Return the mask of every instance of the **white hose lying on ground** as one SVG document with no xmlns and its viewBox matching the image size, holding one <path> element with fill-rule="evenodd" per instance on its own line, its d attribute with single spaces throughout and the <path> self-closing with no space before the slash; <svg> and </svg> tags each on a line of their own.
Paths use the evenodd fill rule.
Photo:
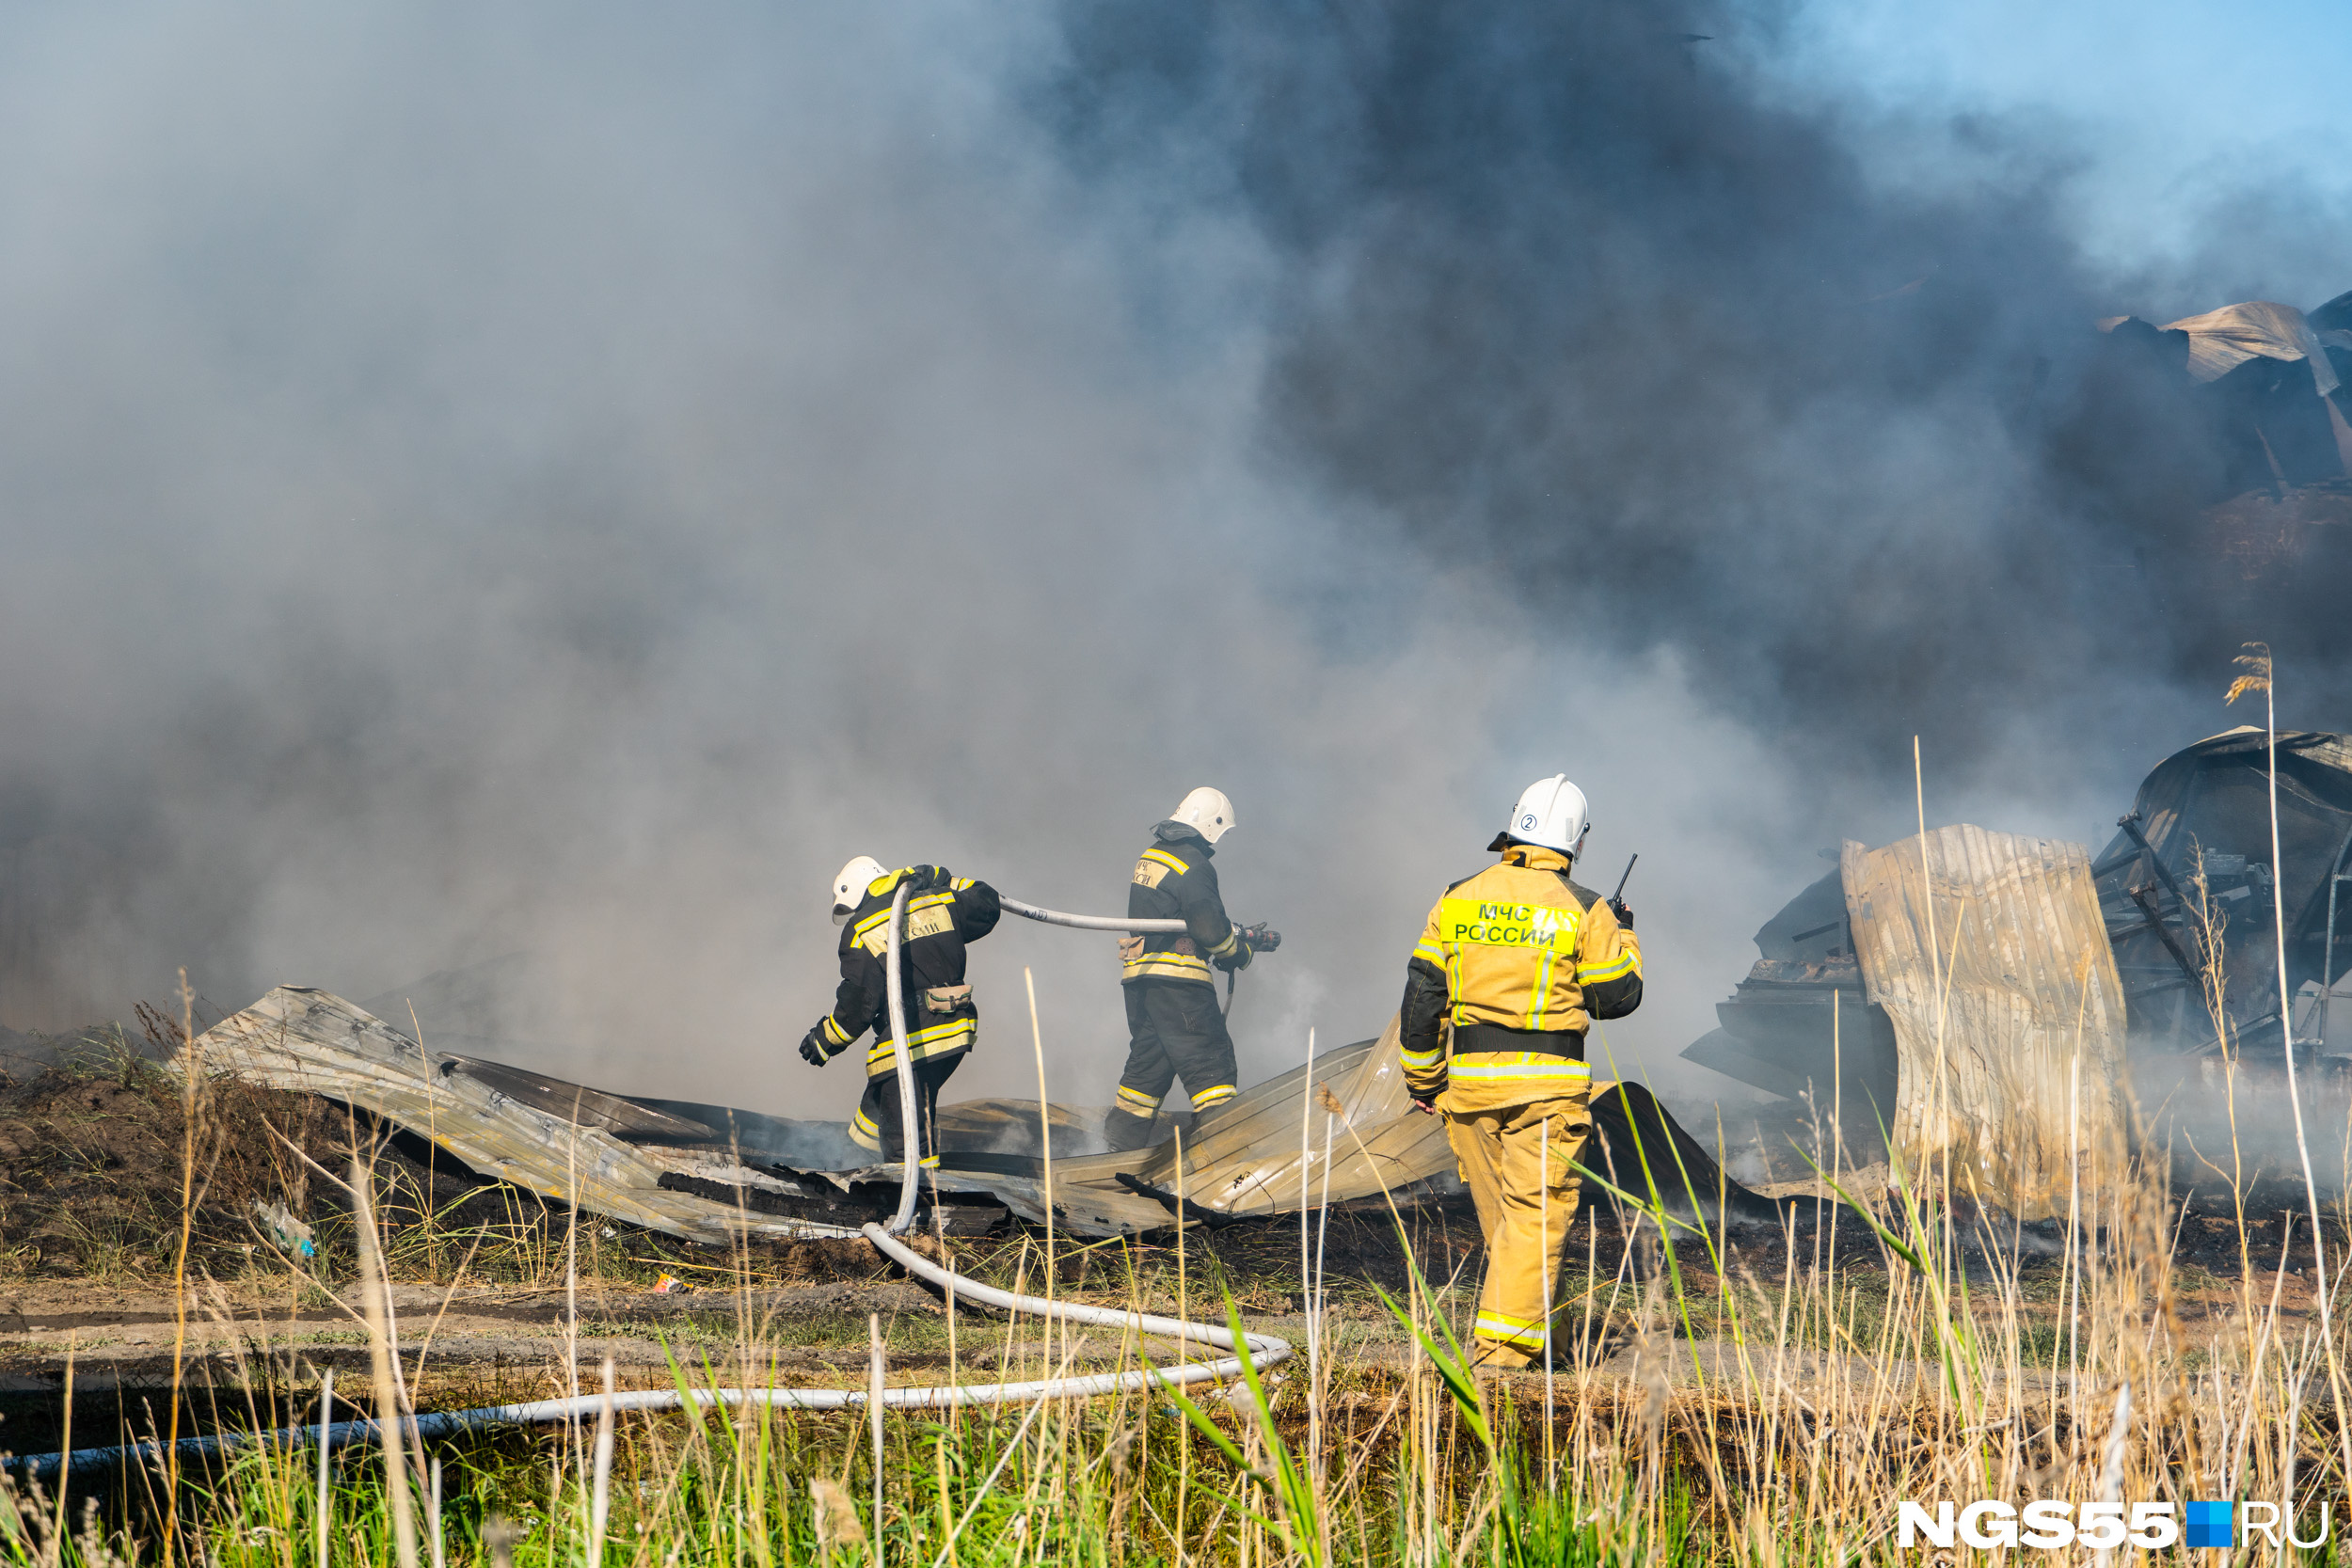
<svg viewBox="0 0 2352 1568">
<path fill-rule="evenodd" d="M 1122 1328 L 1238 1353 L 1213 1361 L 1009 1384 L 902 1387 L 885 1390 L 880 1402 L 884 1408 L 917 1409 L 1021 1402 L 1054 1397 L 1082 1398 L 1222 1380 L 1241 1375 L 1245 1357 L 1261 1371 L 1294 1354 L 1288 1341 L 1270 1335 L 1245 1334 L 1238 1344 L 1231 1331 L 1172 1318 L 1030 1297 L 979 1284 L 932 1262 L 871 1223 L 862 1231 L 870 1243 L 911 1274 L 953 1291 L 955 1297 L 1010 1311 L 1025 1311 L 1072 1323 Z M 446 1437 L 484 1428 L 564 1422 L 597 1417 L 607 1397 L 601 1394 L 425 1414 L 403 1419 L 404 1431 L 419 1439 Z M 246 1447 L 268 1436 L 297 1448 L 371 1441 L 378 1434 L 375 1419 L 185 1438 L 175 1446 L 183 1462 Z M 863 1408 L 869 1398 L 865 1390 L 720 1387 L 691 1390 L 691 1401 L 702 1408 L 763 1404 L 771 1408 L 818 1410 Z M 26 1456 L 18 1461 L 31 1477 L 44 1481 L 159 1458 L 167 1446 L 152 1440 L 134 1445 Z M 681 1408 L 685 1401 L 675 1388 L 616 1392 L 610 1396 L 614 1412 L 659 1412 Z"/>
<path fill-rule="evenodd" d="M 895 1237 L 911 1224 L 919 1180 L 919 1141 L 910 1150 L 907 1132 L 917 1126 L 916 1099 L 905 1039 L 899 941 L 908 889 L 902 880 L 894 900 L 885 958 L 889 1012 L 900 1094 L 902 1181 L 899 1207 L 888 1228 L 869 1222 L 861 1232 L 871 1244 L 910 1274 L 950 1291 L 952 1297 L 1005 1310 L 1169 1338 L 1235 1353 L 1218 1360 L 1011 1384 L 902 1387 L 883 1390 L 879 1402 L 885 1408 L 930 1409 L 1097 1396 L 1223 1380 L 1240 1375 L 1246 1361 L 1262 1371 L 1294 1354 L 1289 1342 L 1272 1335 L 1244 1334 L 1163 1316 L 1049 1300 L 988 1287 L 926 1259 Z M 616 1392 L 609 1398 L 614 1413 L 677 1410 L 689 1397 L 699 1406 L 764 1404 L 771 1408 L 823 1410 L 865 1407 L 869 1398 L 865 1390 L 723 1387 L 678 1392 L 675 1388 Z M 400 1424 L 416 1439 L 439 1438 L 485 1428 L 564 1422 L 599 1415 L 609 1397 L 600 1394 L 412 1416 Z M 284 1439 L 290 1447 L 340 1446 L 376 1438 L 377 1420 L 359 1420 L 185 1438 L 171 1446 L 183 1462 L 230 1450 L 269 1438 Z M 167 1445 L 151 1440 L 132 1445 L 24 1456 L 16 1461 L 31 1478 L 44 1481 L 159 1458 Z M 1042 911 L 1007 899 L 1004 905 L 1033 919 L 1102 929 L 1183 929 L 1183 921 L 1118 922 Z"/>
</svg>

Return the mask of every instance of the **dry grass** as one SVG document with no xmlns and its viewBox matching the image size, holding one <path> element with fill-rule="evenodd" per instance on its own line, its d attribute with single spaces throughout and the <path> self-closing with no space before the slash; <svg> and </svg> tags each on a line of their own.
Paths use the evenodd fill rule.
<svg viewBox="0 0 2352 1568">
<path fill-rule="evenodd" d="M 424 1560 L 490 1562 L 494 1520 L 512 1521 L 516 1563 L 584 1562 L 600 1508 L 607 1562 L 849 1562 L 882 1553 L 886 1563 L 1172 1562 L 1823 1562 L 1887 1559 L 1897 1499 L 2342 1498 L 2341 1428 L 2309 1303 L 2248 1272 L 2199 1320 L 2183 1315 L 2162 1175 L 2126 1164 L 2086 1173 L 2077 1247 L 2056 1261 L 2022 1255 L 1985 1215 L 1900 1178 L 1883 1207 L 1759 1242 L 1630 1214 L 1626 1242 L 1604 1259 L 1597 1227 L 1579 1231 L 1587 1257 L 1563 1279 L 1561 1355 L 1551 1371 L 1477 1390 L 1447 1342 L 1475 1285 L 1474 1269 L 1402 1293 L 1408 1323 L 1388 1319 L 1370 1288 L 1337 1293 L 1323 1307 L 1317 1364 L 1293 1359 L 1258 1417 L 1249 1401 L 1201 1400 L 1197 1426 L 1169 1394 L 1046 1404 L 1014 1435 L 1025 1411 L 888 1418 L 879 1526 L 862 1417 L 769 1412 L 620 1418 L 601 1490 L 593 1425 L 444 1445 L 405 1465 Z M 182 1484 L 181 1557 L 213 1563 L 309 1563 L 318 1521 L 313 1454 L 262 1447 Z M 685 1386 L 811 1376 L 798 1351 L 859 1344 L 866 1324 L 849 1310 L 787 1322 L 722 1309 L 670 1334 Z M 902 1318 L 890 1338 L 900 1382 L 1030 1377 L 1073 1362 L 1072 1331 L 964 1312 L 953 1337 L 943 1315 Z M 77 1536 L 82 1501 L 23 1492 L 11 1560 L 57 1562 L 160 1558 L 158 1480 L 108 1487 Z M 326 1505 L 334 1562 L 392 1562 L 399 1537 L 381 1459 L 358 1449 L 337 1459 Z M 1111 1246 L 1063 1257 L 1052 1264 L 1063 1296 L 1174 1306 L 1174 1249 Z M 1314 1295 L 1297 1271 L 1295 1230 L 1218 1237 L 1223 1268 L 1253 1266 L 1248 1298 L 1295 1318 Z M 1034 1290 L 1047 1265 L 1037 1237 L 961 1251 L 959 1266 Z M 511 1263 L 544 1283 L 567 1239 L 519 1217 Z M 1216 1259 L 1192 1236 L 1184 1275 L 1194 1313 L 1222 1311 Z M 501 1396 L 595 1386 L 594 1371 L 561 1354 Z M 1398 1268 L 1458 1259 L 1439 1228 L 1391 1245 Z M 784 1261 L 743 1255 L 722 1282 L 743 1298 Z M 306 1370 L 293 1354 L 249 1379 L 255 1388 L 299 1385 Z M 351 1277 L 330 1246 L 314 1289 L 349 1297 Z M 1142 1348 L 1095 1343 L 1087 1364 L 1118 1364 Z M 440 1460 L 445 1498 L 437 1522 L 423 1476 Z M 407 1259 L 433 1268 L 456 1228 Z M 377 1173 L 388 1196 L 406 1176 Z"/>
<path fill-rule="evenodd" d="M 877 1475 L 863 1417 L 766 1410 L 618 1417 L 600 1444 L 596 1424 L 476 1438 L 391 1457 L 358 1448 L 334 1460 L 322 1504 L 314 1452 L 264 1444 L 178 1482 L 146 1471 L 63 1497 L 19 1488 L 0 1560 L 42 1564 L 163 1560 L 302 1568 L 323 1528 L 332 1562 L 422 1562 L 800 1564 L 1273 1563 L 1837 1563 L 1891 1560 L 1898 1501 L 2279 1499 L 2308 1519 L 2344 1500 L 2352 1467 L 2335 1354 L 2306 1283 L 2242 1249 L 2234 1272 L 2181 1263 L 2181 1219 L 2164 1163 L 2090 1148 L 2057 1243 L 1954 1198 L 1945 1171 L 1892 1165 L 1881 1196 L 1765 1237 L 1692 1228 L 1653 1207 L 1576 1233 L 1549 1371 L 1484 1385 L 1465 1371 L 1454 1338 L 1477 1285 L 1472 1241 L 1446 1212 L 1415 1214 L 1409 1229 L 1346 1213 L 1319 1276 L 1285 1226 L 1084 1248 L 1028 1236 L 958 1250 L 960 1269 L 1016 1288 L 1134 1307 L 1312 1319 L 1314 1346 L 1263 1390 L 1188 1402 L 1168 1391 L 1010 1410 L 890 1416 Z M 194 1196 L 77 1254 L 151 1272 L 186 1212 L 196 1259 L 230 1258 L 225 1179 L 303 1188 L 319 1226 L 319 1255 L 260 1259 L 313 1300 L 343 1301 L 383 1371 L 375 1397 L 412 1409 L 419 1394 L 405 1330 L 364 1311 L 358 1212 L 373 1208 L 386 1273 L 404 1279 L 574 1288 L 584 1277 L 640 1283 L 678 1263 L 699 1263 L 708 1311 L 643 1326 L 668 1337 L 677 1388 L 850 1377 L 811 1350 L 850 1351 L 865 1336 L 861 1313 L 777 1318 L 755 1292 L 796 1275 L 880 1279 L 886 1272 L 858 1243 L 684 1257 L 509 1192 L 460 1183 L 350 1121 L 291 1129 L 299 1166 L 237 1166 L 236 1139 L 294 1112 L 212 1082 L 178 1128 Z M 1131 1361 L 1147 1347 L 964 1311 L 902 1316 L 889 1337 L 898 1382 L 994 1381 Z M 283 1345 L 240 1370 L 251 1427 L 283 1422 L 315 1370 Z M 500 1399 L 596 1387 L 577 1336 L 632 1324 L 577 1320 L 543 1368 L 503 1372 Z M 182 1086 L 135 1071 L 119 1085 L 162 1120 Z M 2291 1214 L 2276 1227 L 2277 1262 L 2312 1259 L 2312 1232 Z M 330 1172 L 358 1152 L 371 1205 L 335 1197 Z M 2239 1237 L 2256 1235 L 2242 1159 L 2229 1164 Z M 191 1312 L 217 1310 L 195 1268 L 183 1291 Z M 2223 1090 L 2234 1106 L 2244 1069 L 2232 1051 Z"/>
</svg>

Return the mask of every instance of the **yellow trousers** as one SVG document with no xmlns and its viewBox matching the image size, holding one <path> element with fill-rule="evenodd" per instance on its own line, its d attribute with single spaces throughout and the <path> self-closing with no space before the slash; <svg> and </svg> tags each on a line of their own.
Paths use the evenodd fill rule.
<svg viewBox="0 0 2352 1568">
<path fill-rule="evenodd" d="M 1592 1130 L 1589 1081 L 1515 1103 L 1481 1103 L 1507 1098 L 1501 1085 L 1457 1082 L 1438 1101 L 1463 1179 L 1473 1196 L 1486 1247 L 1486 1277 L 1473 1330 L 1475 1356 L 1483 1365 L 1522 1367 L 1543 1354 L 1566 1231 L 1575 1216 L 1581 1181 L 1571 1164 L 1580 1160 Z"/>
</svg>

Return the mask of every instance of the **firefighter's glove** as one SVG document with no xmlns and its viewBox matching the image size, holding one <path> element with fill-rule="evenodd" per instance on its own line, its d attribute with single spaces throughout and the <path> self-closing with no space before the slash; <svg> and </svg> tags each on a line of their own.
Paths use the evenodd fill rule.
<svg viewBox="0 0 2352 1568">
<path fill-rule="evenodd" d="M 1634 914 L 1629 904 L 1621 899 L 1611 899 L 1609 906 L 1620 926 L 1629 931 L 1634 928 Z"/>
<path fill-rule="evenodd" d="M 799 1045 L 799 1055 L 813 1066 L 823 1067 L 829 1063 L 831 1055 L 824 1045 L 821 1023 L 810 1028 Z"/>
<path fill-rule="evenodd" d="M 920 893 L 949 887 L 953 877 L 946 867 L 925 864 L 911 867 L 905 874 L 912 893 Z"/>
<path fill-rule="evenodd" d="M 1256 954 L 1276 950 L 1281 942 L 1280 934 L 1261 924 L 1254 926 L 1234 927 L 1235 947 L 1233 953 L 1214 960 L 1219 968 L 1231 973 L 1248 968 Z"/>
<path fill-rule="evenodd" d="M 1278 944 L 1279 938 L 1265 930 L 1263 927 L 1234 927 L 1232 930 L 1232 946 L 1231 951 L 1213 959 L 1216 967 L 1230 974 L 1247 969 L 1257 952 Z"/>
</svg>

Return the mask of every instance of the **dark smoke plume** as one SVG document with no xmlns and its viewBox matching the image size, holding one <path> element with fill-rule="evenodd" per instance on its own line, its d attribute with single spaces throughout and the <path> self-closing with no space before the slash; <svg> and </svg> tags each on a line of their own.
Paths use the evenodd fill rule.
<svg viewBox="0 0 2352 1568">
<path fill-rule="evenodd" d="M 2263 207 L 2258 249 L 2216 244 L 2186 288 L 2100 275 L 2063 225 L 2075 152 L 1984 120 L 1928 128 L 1799 103 L 1766 81 L 1790 7 L 1697 1 L 1158 7 L 1115 1 L 1066 8 L 1073 59 L 1046 100 L 1074 163 L 1108 184 L 1148 177 L 1243 214 L 1279 259 L 1265 396 L 1267 447 L 1338 493 L 1396 516 L 1423 549 L 1619 650 L 1673 649 L 1715 703 L 1845 771 L 1908 764 L 1907 736 L 1924 732 L 1961 783 L 1997 783 L 2038 749 L 2043 770 L 2104 776 L 2118 747 L 2137 765 L 2211 720 L 2211 691 L 2242 636 L 2274 641 L 2317 722 L 2346 694 L 2343 564 L 2238 596 L 2199 515 L 2221 459 L 2192 400 L 2150 393 L 2112 364 L 2093 322 L 2136 309 L 2206 309 L 2245 293 L 2181 297 L 2217 279 L 2257 294 L 2309 277 L 2315 244 L 2345 257 L 2342 222 L 2289 221 L 2249 188 L 2232 208 Z M 1891 186 L 1861 156 L 1872 136 L 1928 142 L 1973 177 Z M 1601 734 L 1641 722 L 1595 694 L 1571 721 Z"/>
<path fill-rule="evenodd" d="M 165 998 L 181 965 L 218 1009 L 281 980 L 320 984 L 603 1086 L 812 1116 L 845 1114 L 856 1085 L 788 1055 L 831 990 L 821 890 L 850 854 L 945 862 L 1059 908 L 1115 908 L 1146 828 L 1194 784 L 1228 788 L 1243 819 L 1221 863 L 1237 911 L 1289 937 L 1240 992 L 1245 1074 L 1380 1027 L 1421 919 L 1527 779 L 1565 768 L 1593 794 L 1603 871 L 1634 850 L 1653 998 L 1612 1047 L 1663 1072 L 1751 958 L 1747 933 L 1820 870 L 1820 846 L 1906 832 L 1908 736 L 1928 736 L 1931 814 L 2094 839 L 2147 762 L 2204 726 L 2238 625 L 2201 603 L 2195 517 L 2166 476 L 2206 460 L 2159 415 L 2114 436 L 2091 409 L 2093 317 L 2219 304 L 2199 277 L 2118 283 L 2080 263 L 2059 223 L 2072 155 L 1986 126 L 1906 131 L 1963 147 L 1979 176 L 1915 194 L 1866 172 L 1848 119 L 1773 88 L 1769 7 L 1473 4 L 803 9 L 422 5 L 25 12 L 0 34 L 0 1025 L 56 1029 Z M 958 1092 L 1031 1089 L 1023 967 L 1035 968 L 1055 1094 L 1101 1103 L 1124 1036 L 1109 943 L 1024 928 L 976 949 L 985 1042 Z M 2291 719 L 2337 676 L 2334 621 L 2276 624 Z M 2211 276 L 2266 293 L 2263 257 L 2216 253 Z"/>
</svg>

